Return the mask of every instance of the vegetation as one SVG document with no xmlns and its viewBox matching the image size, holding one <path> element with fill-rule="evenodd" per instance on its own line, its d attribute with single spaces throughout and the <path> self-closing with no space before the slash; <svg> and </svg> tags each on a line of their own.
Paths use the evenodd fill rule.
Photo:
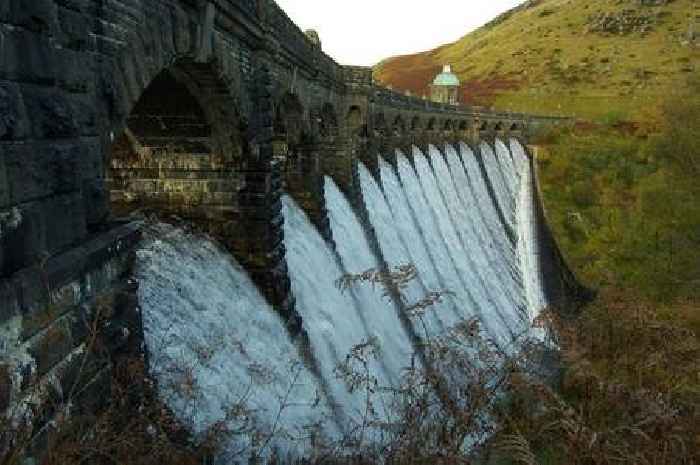
<svg viewBox="0 0 700 465">
<path fill-rule="evenodd" d="M 697 179 L 699 164 L 696 144 L 700 137 L 700 83 L 692 83 L 685 97 L 669 101 L 663 114 L 663 125 L 658 133 L 648 134 L 644 131 L 629 134 L 625 128 L 607 126 L 576 128 L 542 135 L 537 140 L 541 183 L 551 225 L 567 258 L 583 280 L 592 287 L 616 286 L 634 290 L 642 297 L 667 305 L 680 300 L 693 301 L 699 298 L 700 262 L 700 204 L 697 200 L 700 189 Z"/>
<path fill-rule="evenodd" d="M 541 463 L 606 463 L 697 463 L 700 448 L 700 293 L 697 286 L 700 275 L 700 206 L 697 201 L 700 189 L 697 183 L 700 130 L 700 82 L 691 79 L 683 97 L 671 98 L 664 107 L 657 132 L 650 133 L 614 122 L 613 126 L 585 126 L 542 134 L 537 142 L 541 184 L 548 217 L 564 254 L 581 279 L 601 293 L 574 321 L 550 321 L 562 348 L 564 373 L 555 403 L 543 398 L 545 417 L 566 426 L 552 437 L 552 430 L 540 431 L 543 424 L 522 410 L 511 417 L 510 429 L 535 450 Z"/>
<path fill-rule="evenodd" d="M 696 22 L 700 7 L 694 0 L 676 0 L 651 7 L 638 0 L 531 0 L 455 42 L 424 53 L 390 58 L 375 66 L 375 77 L 381 83 L 419 95 L 427 95 L 428 86 L 443 64 L 450 63 L 463 82 L 464 103 L 494 107 L 498 109 L 567 116 L 603 121 L 612 109 L 624 120 L 647 121 L 655 115 L 648 110 L 657 108 L 668 95 L 683 87 L 685 79 L 698 71 L 697 64 L 700 53 Z"/>
</svg>

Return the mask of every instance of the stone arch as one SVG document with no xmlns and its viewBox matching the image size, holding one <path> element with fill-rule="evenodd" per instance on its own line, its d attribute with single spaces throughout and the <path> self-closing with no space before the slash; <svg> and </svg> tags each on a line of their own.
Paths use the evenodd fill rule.
<svg viewBox="0 0 700 465">
<path fill-rule="evenodd" d="M 335 109 L 331 103 L 325 103 L 318 113 L 318 117 L 317 121 L 318 125 L 318 132 L 321 137 L 332 137 L 338 135 L 338 120 Z"/>
<path fill-rule="evenodd" d="M 421 121 L 419 116 L 415 115 L 411 120 L 410 130 L 414 131 L 419 131 L 421 128 Z"/>
<path fill-rule="evenodd" d="M 289 147 L 294 147 L 300 145 L 306 134 L 305 127 L 305 110 L 300 100 L 297 95 L 287 92 L 282 95 L 276 105 L 274 113 L 275 117 L 273 125 L 275 137 L 284 140 Z"/>
<path fill-rule="evenodd" d="M 459 121 L 459 125 L 458 127 L 459 131 L 467 131 L 469 127 L 468 121 L 464 119 L 463 119 Z"/>
<path fill-rule="evenodd" d="M 428 121 L 426 126 L 426 130 L 429 131 L 434 131 L 436 127 L 437 121 L 435 117 L 431 117 Z"/>
<path fill-rule="evenodd" d="M 108 160 L 106 176 L 113 214 L 123 215 L 136 208 L 145 208 L 181 215 L 195 220 L 202 217 L 204 209 L 217 210 L 220 201 L 205 192 L 227 193 L 234 197 L 238 184 L 236 174 L 241 164 L 246 143 L 243 134 L 246 123 L 238 114 L 235 102 L 215 67 L 196 63 L 183 59 L 160 71 L 146 85 L 136 101 L 126 106 L 130 112 L 120 121 L 114 122 L 106 154 Z M 186 177 L 180 174 L 184 169 L 188 172 Z"/>
<path fill-rule="evenodd" d="M 443 125 L 443 130 L 446 132 L 451 132 L 453 129 L 454 128 L 453 121 L 449 119 L 445 119 Z"/>
<path fill-rule="evenodd" d="M 518 131 L 521 129 L 519 124 L 517 122 L 513 122 L 510 126 L 509 130 L 512 131 Z"/>
<path fill-rule="evenodd" d="M 346 118 L 346 126 L 349 136 L 367 136 L 367 125 L 365 121 L 363 113 L 360 107 L 356 105 L 354 105 L 349 108 Z"/>
<path fill-rule="evenodd" d="M 494 131 L 499 132 L 499 131 L 503 131 L 504 128 L 504 124 L 500 121 L 496 123 L 494 127 Z"/>
<path fill-rule="evenodd" d="M 382 136 L 386 135 L 387 131 L 387 125 L 385 116 L 383 112 L 379 112 L 374 115 L 373 120 L 373 125 L 374 131 L 377 135 Z"/>
<path fill-rule="evenodd" d="M 394 119 L 392 127 L 393 133 L 396 135 L 403 135 L 406 131 L 406 125 L 401 115 L 397 115 Z"/>
<path fill-rule="evenodd" d="M 479 131 L 487 131 L 489 130 L 489 126 L 488 121 L 483 121 L 479 126 Z"/>
<path fill-rule="evenodd" d="M 243 152 L 247 121 L 239 112 L 250 113 L 250 100 L 242 91 L 244 69 L 231 59 L 231 46 L 215 33 L 205 16 L 192 14 L 177 2 L 142 2 L 134 5 L 133 14 L 113 16 L 106 7 L 85 11 L 85 26 L 75 38 L 80 50 L 65 46 L 71 34 L 56 39 L 49 30 L 37 31 L 37 36 L 18 35 L 13 45 L 27 53 L 50 57 L 55 66 L 46 67 L 43 61 L 33 64 L 30 72 L 43 82 L 25 90 L 10 80 L 3 84 L 11 99 L 8 111 L 14 120 L 8 140 L 23 140 L 22 147 L 12 147 L 15 158 L 36 167 L 32 184 L 15 172 L 7 172 L 7 185 L 21 186 L 9 201 L 3 199 L 4 192 L 0 187 L 0 207 L 17 212 L 18 222 L 13 234 L 4 234 L 0 246 L 0 274 L 9 275 L 81 242 L 89 235 L 110 227 L 110 184 L 108 178 L 114 141 L 123 140 L 128 118 L 150 84 L 166 69 L 174 76 L 184 77 L 185 85 L 196 99 L 209 126 L 212 152 L 235 162 Z M 84 48 L 90 32 L 121 40 L 119 46 L 103 46 L 95 54 Z M 102 19 L 119 26 L 106 29 L 98 26 Z M 31 99 L 31 120 L 26 109 Z M 64 48 L 71 53 L 57 53 L 58 48 Z M 49 143 L 60 138 L 61 144 Z M 38 127 L 30 134 L 27 128 Z"/>
</svg>

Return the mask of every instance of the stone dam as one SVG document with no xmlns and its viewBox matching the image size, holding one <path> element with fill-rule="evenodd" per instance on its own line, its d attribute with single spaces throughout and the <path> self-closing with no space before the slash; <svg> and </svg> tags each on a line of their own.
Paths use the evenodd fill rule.
<svg viewBox="0 0 700 465">
<path fill-rule="evenodd" d="M 370 292 L 340 293 L 332 283 L 344 274 L 414 264 L 420 277 L 405 291 L 414 299 L 427 290 L 449 289 L 453 294 L 429 326 L 436 334 L 463 318 L 477 316 L 504 347 L 516 344 L 542 308 L 562 297 L 573 282 L 548 231 L 539 197 L 534 163 L 526 148 L 529 135 L 543 127 L 570 123 L 566 119 L 491 111 L 483 108 L 439 104 L 399 94 L 374 84 L 370 68 L 340 66 L 303 33 L 272 0 L 3 0 L 0 4 L 0 417 L 31 424 L 31 452 L 40 454 L 65 409 L 96 411 L 108 400 L 117 365 L 135 357 L 142 360 L 164 387 L 176 351 L 219 387 L 197 391 L 203 408 L 195 415 L 174 393 L 171 408 L 191 420 L 195 433 L 215 421 L 227 395 L 242 387 L 251 366 L 263 367 L 272 380 L 282 379 L 287 358 L 298 361 L 299 398 L 312 398 L 318 391 L 335 417 L 328 434 L 339 429 L 357 400 L 332 378 L 334 364 L 357 343 L 372 337 L 386 348 L 374 368 L 384 383 L 394 383 L 421 334 L 402 314 L 400 298 L 384 299 Z M 260 405 L 272 402 L 285 383 L 271 380 L 261 392 Z M 317 421 L 308 409 L 296 409 L 285 422 Z M 196 344 L 212 349 L 204 364 Z"/>
</svg>

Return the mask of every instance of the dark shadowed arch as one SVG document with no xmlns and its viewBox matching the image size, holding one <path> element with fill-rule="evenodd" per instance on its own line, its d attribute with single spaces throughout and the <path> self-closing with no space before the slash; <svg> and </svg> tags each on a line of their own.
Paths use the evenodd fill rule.
<svg viewBox="0 0 700 465">
<path fill-rule="evenodd" d="M 401 115 L 397 115 L 393 123 L 393 133 L 396 135 L 403 135 L 406 131 L 406 126 L 404 121 Z"/>
<path fill-rule="evenodd" d="M 335 109 L 331 103 L 325 103 L 321 108 L 318 114 L 318 131 L 321 137 L 330 137 L 338 135 L 338 120 Z"/>
<path fill-rule="evenodd" d="M 426 128 L 427 131 L 434 131 L 437 122 L 435 117 L 431 117 L 428 121 Z"/>
<path fill-rule="evenodd" d="M 157 74 L 147 85 L 122 121 L 115 123 L 106 152 L 105 177 L 113 213 L 120 215 L 126 214 L 136 208 L 144 208 L 193 217 L 198 215 L 197 211 L 218 201 L 201 193 L 203 185 L 209 184 L 219 192 L 236 192 L 233 174 L 241 164 L 245 148 L 244 134 L 246 123 L 239 115 L 234 100 L 214 68 L 181 60 Z M 228 184 L 221 179 L 225 177 L 229 178 Z M 188 176 L 180 175 L 187 170 Z"/>
<path fill-rule="evenodd" d="M 380 112 L 373 115 L 373 125 L 375 133 L 382 136 L 387 134 L 387 125 L 384 113 Z"/>
<path fill-rule="evenodd" d="M 421 121 L 419 116 L 417 115 L 416 115 L 412 118 L 411 123 L 411 130 L 414 131 L 419 131 L 421 128 Z"/>
<path fill-rule="evenodd" d="M 285 140 L 289 147 L 298 146 L 302 141 L 305 133 L 304 114 L 304 109 L 298 97 L 291 93 L 285 93 L 280 99 L 276 106 L 275 110 L 274 133 L 277 138 Z"/>
<path fill-rule="evenodd" d="M 367 136 L 367 125 L 364 119 L 363 112 L 359 106 L 354 105 L 349 108 L 346 118 L 346 125 L 349 136 Z"/>
<path fill-rule="evenodd" d="M 466 120 L 460 120 L 459 125 L 459 129 L 460 131 L 464 131 L 468 130 L 468 121 Z"/>
</svg>

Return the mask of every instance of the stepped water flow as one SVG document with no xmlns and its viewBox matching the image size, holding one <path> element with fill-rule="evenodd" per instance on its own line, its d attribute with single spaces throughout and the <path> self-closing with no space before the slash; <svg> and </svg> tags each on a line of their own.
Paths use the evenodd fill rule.
<svg viewBox="0 0 700 465">
<path fill-rule="evenodd" d="M 484 142 L 477 155 L 465 144 L 444 147 L 443 152 L 432 146 L 426 155 L 415 147 L 410 159 L 397 150 L 395 167 L 379 157 L 376 177 L 360 162 L 357 170 L 361 213 L 356 211 L 332 179 L 324 178 L 325 199 L 333 242 L 328 244 L 290 196 L 282 197 L 287 264 L 298 311 L 302 317 L 308 347 L 301 348 L 289 336 L 282 322 L 260 295 L 239 265 L 212 241 L 167 225 L 153 226 L 138 254 L 138 271 L 147 345 L 162 398 L 199 435 L 218 421 L 243 421 L 239 418 L 226 418 L 231 406 L 244 400 L 252 405 L 247 422 L 274 439 L 264 443 L 263 455 L 273 448 L 302 456 L 313 447 L 310 440 L 294 440 L 295 434 L 310 439 L 309 426 L 324 438 L 335 439 L 361 425 L 368 410 L 364 391 L 348 384 L 342 369 L 352 351 L 371 344 L 373 356 L 367 358 L 367 374 L 376 388 L 398 386 L 404 368 L 415 363 L 416 339 L 437 336 L 466 319 L 477 317 L 490 338 L 512 351 L 522 336 L 532 333 L 531 323 L 547 304 L 539 258 L 536 188 L 530 158 L 515 138 L 507 144 L 496 140 L 496 152 Z M 401 298 L 388 299 L 379 288 L 360 286 L 343 291 L 336 283 L 343 275 L 413 264 L 419 275 L 403 289 Z M 431 291 L 448 290 L 452 293 L 426 312 L 421 321 L 406 319 L 405 308 Z M 228 451 L 254 445 L 252 435 L 233 437 Z M 369 429 L 366 438 L 379 440 L 382 431 Z M 378 418 L 391 419 L 391 410 L 372 413 Z M 380 395 L 379 407 L 391 404 Z"/>
<path fill-rule="evenodd" d="M 403 291 L 403 297 L 406 304 L 417 302 L 431 290 L 438 291 L 447 288 L 439 278 L 424 237 L 418 230 L 405 193 L 391 167 L 381 157 L 379 162 L 386 193 L 386 198 L 379 185 L 364 165 L 360 164 L 358 171 L 364 202 L 384 259 L 390 268 L 413 263 L 418 272 L 418 279 L 410 283 Z M 421 335 L 442 333 L 445 329 L 444 321 L 447 317 L 446 312 L 455 312 L 455 303 L 450 296 L 445 302 L 439 304 L 435 312 L 430 312 L 424 320 L 425 327 L 418 330 Z"/>
</svg>

